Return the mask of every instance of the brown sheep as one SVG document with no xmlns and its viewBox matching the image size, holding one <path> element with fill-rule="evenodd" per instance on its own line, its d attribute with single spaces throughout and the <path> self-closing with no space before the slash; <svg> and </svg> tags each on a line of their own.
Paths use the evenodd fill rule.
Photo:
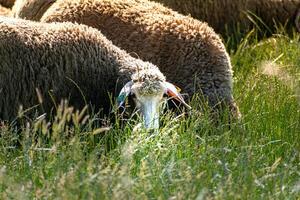
<svg viewBox="0 0 300 200">
<path fill-rule="evenodd" d="M 238 25 L 239 23 L 241 31 L 246 32 L 250 30 L 254 25 L 249 18 L 250 17 L 261 25 L 263 25 L 258 21 L 255 16 L 259 17 L 267 27 L 263 27 L 273 32 L 275 28 L 274 25 L 279 24 L 284 24 L 288 22 L 295 27 L 296 14 L 300 7 L 300 0 L 229 0 L 184 0 L 184 2 L 181 0 L 154 0 L 161 3 L 162 3 L 171 8 L 184 14 L 188 14 L 200 20 L 208 22 L 217 32 L 225 35 L 227 30 L 230 33 L 235 30 L 229 30 Z M 297 27 L 299 22 L 296 22 Z"/>
<path fill-rule="evenodd" d="M 96 107 L 104 109 L 107 113 L 111 105 L 109 95 L 121 90 L 118 100 L 121 107 L 128 95 L 135 94 L 136 102 L 144 118 L 146 128 L 158 128 L 159 106 L 164 94 L 171 96 L 185 104 L 182 98 L 173 85 L 165 81 L 165 77 L 155 65 L 132 57 L 124 51 L 115 46 L 97 30 L 87 26 L 69 23 L 56 23 L 48 24 L 4 17 L 0 17 L 0 119 L 7 120 L 16 117 L 20 104 L 26 109 L 39 104 L 48 112 L 53 106 L 53 100 L 69 99 L 71 104 L 79 108 L 89 103 Z"/>
<path fill-rule="evenodd" d="M 46 12 L 41 19 L 42 22 L 59 22 L 68 21 L 82 23 L 101 30 L 103 34 L 115 44 L 142 59 L 156 64 L 166 76 L 170 80 L 182 88 L 184 92 L 188 93 L 190 97 L 197 92 L 203 94 L 212 108 L 221 108 L 225 105 L 229 107 L 233 115 L 238 119 L 240 115 L 232 94 L 232 69 L 230 59 L 222 42 L 219 36 L 206 24 L 187 16 L 182 15 L 157 3 L 145 0 L 57 0 Z"/>
<path fill-rule="evenodd" d="M 0 5 L 5 6 L 3 7 L 11 8 L 14 4 L 15 0 L 0 0 Z"/>
<path fill-rule="evenodd" d="M 242 33 L 246 33 L 255 26 L 254 22 L 258 24 L 262 31 L 262 33 L 267 32 L 272 33 L 276 30 L 276 26 L 280 24 L 284 25 L 287 23 L 288 27 L 296 27 L 300 32 L 300 21 L 297 17 L 297 11 L 300 16 L 300 0 L 280 0 L 282 1 L 274 0 L 240 0 L 236 1 L 226 0 L 204 0 L 200 1 L 190 0 L 185 0 L 183 3 L 182 0 L 153 0 L 162 3 L 171 8 L 184 14 L 189 14 L 193 17 L 206 22 L 213 27 L 216 32 L 221 34 L 225 38 L 237 32 L 238 34 Z M 16 4 L 14 7 L 14 15 L 17 17 L 26 19 L 37 20 L 41 17 L 42 13 L 56 0 L 16 0 Z"/>
</svg>

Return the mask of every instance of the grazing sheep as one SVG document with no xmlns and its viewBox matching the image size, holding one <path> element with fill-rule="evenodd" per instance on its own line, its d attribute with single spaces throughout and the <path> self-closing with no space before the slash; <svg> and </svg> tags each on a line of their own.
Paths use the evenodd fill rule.
<svg viewBox="0 0 300 200">
<path fill-rule="evenodd" d="M 12 9 L 13 16 L 16 18 L 29 19 L 27 20 L 39 21 L 40 19 L 44 13 L 56 0 L 16 0 L 14 5 Z"/>
<path fill-rule="evenodd" d="M 0 5 L 5 6 L 3 7 L 11 8 L 14 4 L 15 0 L 0 0 Z"/>
<path fill-rule="evenodd" d="M 241 31 L 248 32 L 254 25 L 249 18 L 250 17 L 256 21 L 258 21 L 254 15 L 260 18 L 267 26 L 270 31 L 274 31 L 274 24 L 284 24 L 289 21 L 291 25 L 295 27 L 294 23 L 297 11 L 300 7 L 300 0 L 227 0 L 185 0 L 184 2 L 181 0 L 154 0 L 161 3 L 162 3 L 171 8 L 184 14 L 191 14 L 191 16 L 203 21 L 207 22 L 219 33 L 225 34 L 228 30 L 230 34 L 232 28 L 236 27 L 239 23 Z M 263 24 L 257 22 L 261 25 Z"/>
<path fill-rule="evenodd" d="M 184 92 L 189 94 L 190 98 L 196 92 L 203 94 L 211 107 L 216 108 L 215 111 L 225 106 L 230 108 L 234 117 L 238 119 L 240 115 L 232 95 L 232 72 L 230 59 L 222 42 L 219 36 L 206 24 L 187 16 L 182 15 L 157 3 L 145 0 L 57 0 L 46 12 L 41 19 L 42 22 L 57 22 L 70 21 L 85 24 L 98 29 L 109 39 L 116 45 L 144 60 L 149 61 L 158 66 L 168 79 L 182 88 Z"/>
<path fill-rule="evenodd" d="M 184 14 L 189 14 L 193 17 L 206 22 L 213 27 L 216 32 L 222 34 L 225 38 L 233 34 L 237 31 L 242 33 L 246 33 L 254 27 L 256 22 L 262 28 L 263 32 L 267 32 L 271 33 L 275 31 L 278 24 L 282 24 L 283 25 L 287 23 L 288 27 L 296 27 L 300 32 L 300 22 L 298 17 L 297 19 L 297 14 L 300 10 L 300 0 L 240 0 L 236 1 L 228 0 L 204 0 L 200 1 L 190 0 L 185 0 L 183 3 L 182 0 L 153 0 L 162 3 L 171 8 Z M 14 12 L 17 17 L 26 19 L 39 20 L 41 16 L 55 0 L 16 0 Z M 261 18 L 262 22 L 256 18 Z"/>
<path fill-rule="evenodd" d="M 83 25 L 68 23 L 58 23 L 48 24 L 4 17 L 0 17 L 0 120 L 13 119 L 17 114 L 20 104 L 26 109 L 39 104 L 48 112 L 53 106 L 53 99 L 56 103 L 65 98 L 69 99 L 71 104 L 78 108 L 83 107 L 87 102 L 108 112 L 110 107 L 109 94 L 114 94 L 115 90 L 121 90 L 118 100 L 120 107 L 124 102 L 126 97 L 131 94 L 135 94 L 138 106 L 143 114 L 147 128 L 156 128 L 158 124 L 158 107 L 164 93 L 168 94 L 185 104 L 182 98 L 173 85 L 165 81 L 164 75 L 153 64 L 133 58 L 124 51 L 115 46 L 97 30 Z M 126 85 L 121 91 L 122 85 Z"/>
<path fill-rule="evenodd" d="M 7 8 L 3 7 L 0 5 L 0 16 L 10 16 L 11 14 L 11 10 Z"/>
</svg>

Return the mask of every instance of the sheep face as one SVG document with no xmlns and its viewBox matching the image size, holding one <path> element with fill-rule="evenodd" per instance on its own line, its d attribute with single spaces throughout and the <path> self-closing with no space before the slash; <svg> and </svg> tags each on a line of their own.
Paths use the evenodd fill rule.
<svg viewBox="0 0 300 200">
<path fill-rule="evenodd" d="M 163 103 L 165 98 L 164 97 L 165 90 L 162 82 L 157 81 L 152 83 L 148 82 L 138 82 L 133 84 L 132 86 L 132 90 L 133 98 L 135 102 L 137 109 L 140 111 L 144 121 L 144 125 L 146 129 L 158 129 L 159 127 L 159 113 L 160 107 Z"/>
<path fill-rule="evenodd" d="M 165 81 L 151 81 L 147 79 L 143 81 L 136 81 L 138 82 L 131 81 L 125 85 L 123 89 L 122 89 L 118 98 L 118 103 L 120 107 L 124 103 L 127 96 L 132 95 L 135 102 L 137 108 L 141 114 L 143 118 L 144 124 L 145 129 L 159 129 L 159 118 L 160 108 L 166 99 L 164 95 L 176 99 L 187 107 L 190 108 L 185 102 L 183 98 L 174 85 Z"/>
<path fill-rule="evenodd" d="M 126 84 L 121 91 L 118 100 L 119 107 L 123 105 L 125 101 L 127 96 L 131 95 L 132 96 L 136 106 L 143 118 L 144 124 L 145 129 L 159 129 L 159 120 L 160 108 L 163 103 L 166 99 L 164 95 L 168 96 L 177 100 L 185 105 L 189 107 L 185 102 L 181 95 L 175 86 L 167 82 L 164 75 L 160 71 L 157 67 L 149 63 L 144 64 L 142 68 L 140 62 L 140 66 L 136 67 L 134 72 L 131 77 L 131 81 Z"/>
</svg>

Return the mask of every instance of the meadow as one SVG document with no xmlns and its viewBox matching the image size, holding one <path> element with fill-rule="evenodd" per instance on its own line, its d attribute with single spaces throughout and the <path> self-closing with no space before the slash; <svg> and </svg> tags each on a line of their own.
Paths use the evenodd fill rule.
<svg viewBox="0 0 300 200">
<path fill-rule="evenodd" d="M 63 102 L 49 121 L 43 117 L 28 119 L 25 113 L 17 119 L 22 125 L 15 126 L 15 122 L 3 122 L 0 126 L 0 199 L 164 199 L 168 200 L 183 199 L 300 199 L 300 51 L 299 34 L 288 35 L 281 31 L 269 38 L 257 39 L 258 32 L 254 30 L 243 37 L 234 49 L 228 48 L 232 61 L 234 72 L 234 94 L 243 116 L 241 121 L 229 123 L 225 113 L 221 123 L 215 124 L 211 119 L 205 104 L 199 104 L 200 97 L 195 96 L 191 103 L 193 110 L 189 116 L 176 116 L 170 112 L 165 113 L 161 119 L 162 123 L 159 133 L 152 134 L 143 130 L 131 131 L 139 121 L 133 118 L 125 121 L 120 117 L 113 123 L 101 120 L 99 115 L 86 110 L 76 111 Z M 197 111 L 197 107 L 201 107 L 202 112 Z M 232 42 L 228 39 L 227 45 Z"/>
</svg>

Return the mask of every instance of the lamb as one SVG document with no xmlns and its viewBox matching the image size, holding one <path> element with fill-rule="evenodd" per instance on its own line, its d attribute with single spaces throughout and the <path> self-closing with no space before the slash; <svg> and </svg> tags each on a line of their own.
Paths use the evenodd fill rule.
<svg viewBox="0 0 300 200">
<path fill-rule="evenodd" d="M 35 21 L 39 21 L 42 16 L 45 12 L 56 0 L 16 0 L 14 5 L 12 9 L 13 16 L 16 18 L 26 19 Z"/>
<path fill-rule="evenodd" d="M 199 21 L 188 16 L 184 16 L 157 3 L 145 0 L 57 0 L 45 13 L 40 20 L 43 22 L 59 22 L 68 21 L 81 23 L 99 29 L 109 39 L 116 45 L 124 49 L 133 55 L 157 65 L 166 76 L 170 80 L 181 88 L 188 94 L 190 99 L 196 93 L 202 94 L 216 113 L 228 107 L 234 118 L 239 118 L 240 114 L 232 94 L 232 68 L 229 56 L 221 39 L 207 24 Z"/>
<path fill-rule="evenodd" d="M 0 17 L 0 113 L 0 119 L 9 120 L 16 117 L 20 104 L 26 109 L 38 105 L 48 112 L 62 99 L 69 99 L 70 104 L 79 109 L 89 103 L 99 109 L 102 108 L 107 113 L 111 105 L 109 95 L 121 91 L 118 98 L 119 106 L 123 105 L 126 98 L 133 93 L 136 97 L 136 103 L 144 118 L 146 128 L 158 128 L 158 120 L 159 106 L 164 94 L 171 96 L 185 104 L 183 99 L 174 86 L 166 81 L 164 76 L 155 65 L 132 57 L 124 51 L 115 46 L 97 30 L 87 26 L 70 23 L 54 23 L 48 24 L 4 17 Z"/>
<path fill-rule="evenodd" d="M 0 5 L 0 16 L 10 16 L 11 14 L 11 10 L 7 8 L 3 7 Z"/>
<path fill-rule="evenodd" d="M 0 0 L 0 5 L 5 6 L 3 7 L 11 8 L 14 4 L 15 0 Z"/>
<path fill-rule="evenodd" d="M 224 36 L 228 30 L 229 34 L 233 32 L 233 28 L 239 23 L 241 31 L 248 32 L 254 25 L 246 14 L 251 12 L 250 17 L 257 21 L 255 15 L 261 19 L 270 31 L 274 31 L 276 24 L 285 24 L 289 21 L 289 26 L 298 26 L 299 22 L 296 21 L 296 14 L 300 7 L 300 0 L 238 0 L 234 1 L 230 0 L 203 0 L 199 1 L 189 0 L 185 0 L 184 3 L 180 0 L 154 0 L 184 14 L 188 14 L 200 20 L 208 22 L 216 31 Z"/>
</svg>

